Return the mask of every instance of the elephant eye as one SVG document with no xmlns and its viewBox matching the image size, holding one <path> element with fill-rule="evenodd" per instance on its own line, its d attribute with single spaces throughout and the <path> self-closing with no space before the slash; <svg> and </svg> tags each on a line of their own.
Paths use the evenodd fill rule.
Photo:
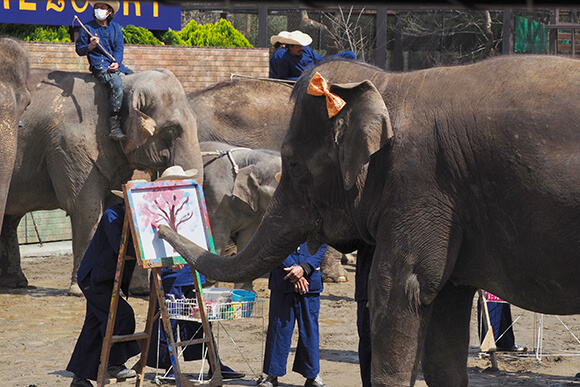
<svg viewBox="0 0 580 387">
<path fill-rule="evenodd" d="M 180 127 L 179 127 L 175 125 L 169 125 L 171 126 L 166 126 L 163 131 L 163 135 L 169 140 L 173 140 L 179 136 L 181 132 Z"/>
<path fill-rule="evenodd" d="M 302 178 L 306 173 L 307 171 L 305 167 L 299 163 L 295 161 L 290 161 L 289 164 L 289 172 L 290 176 L 296 179 Z"/>
</svg>

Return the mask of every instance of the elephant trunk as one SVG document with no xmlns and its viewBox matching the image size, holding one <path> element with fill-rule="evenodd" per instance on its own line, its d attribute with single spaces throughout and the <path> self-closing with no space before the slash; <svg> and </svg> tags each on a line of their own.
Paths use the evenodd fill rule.
<svg viewBox="0 0 580 387">
<path fill-rule="evenodd" d="M 316 224 L 317 217 L 314 213 L 301 206 L 290 206 L 275 204 L 280 202 L 276 196 L 282 196 L 278 190 L 275 194 L 271 204 L 253 238 L 246 247 L 235 256 L 225 257 L 211 253 L 165 226 L 160 226 L 158 233 L 159 237 L 165 240 L 194 268 L 206 276 L 219 281 L 232 282 L 244 282 L 253 280 L 268 272 L 278 265 L 302 243 L 306 240 L 308 233 Z"/>
</svg>

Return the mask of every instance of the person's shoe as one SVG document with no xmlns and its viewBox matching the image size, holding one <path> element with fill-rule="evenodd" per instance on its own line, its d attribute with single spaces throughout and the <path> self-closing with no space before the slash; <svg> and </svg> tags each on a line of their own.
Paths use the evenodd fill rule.
<svg viewBox="0 0 580 387">
<path fill-rule="evenodd" d="M 85 378 L 80 377 L 76 375 L 74 375 L 73 378 L 72 383 L 71 381 L 70 387 L 93 387 L 93 385 L 90 381 Z"/>
<path fill-rule="evenodd" d="M 278 380 L 276 376 L 272 376 L 268 375 L 265 380 L 261 382 L 258 386 L 259 387 L 277 387 L 278 385 Z"/>
<path fill-rule="evenodd" d="M 173 371 L 173 368 L 166 370 L 165 371 L 163 378 L 167 379 L 175 380 L 175 375 Z"/>
<path fill-rule="evenodd" d="M 523 353 L 527 351 L 527 347 L 524 347 L 517 345 L 514 344 L 513 346 L 505 348 L 498 347 L 497 350 L 497 351 L 502 352 L 512 352 Z"/>
<path fill-rule="evenodd" d="M 110 125 L 110 129 L 109 138 L 110 138 L 116 141 L 124 141 L 128 138 L 127 137 L 123 131 L 122 132 L 120 118 L 119 116 L 111 116 L 109 121 Z"/>
<path fill-rule="evenodd" d="M 136 377 L 136 371 L 132 369 L 128 369 L 123 365 L 114 366 L 110 365 L 107 369 L 108 374 L 113 378 L 120 379 L 125 379 L 129 378 Z"/>
<path fill-rule="evenodd" d="M 575 377 L 576 378 L 580 378 L 580 372 L 576 374 Z"/>
<path fill-rule="evenodd" d="M 232 369 L 229 367 L 222 364 L 220 364 L 220 369 L 222 377 L 223 380 L 236 379 L 240 379 L 246 376 L 244 373 L 237 372 Z M 210 380 L 213 375 L 211 368 L 210 368 L 208 372 L 208 376 Z"/>
<path fill-rule="evenodd" d="M 316 378 L 307 378 L 305 383 L 304 386 L 307 387 L 324 387 L 327 385 L 325 384 L 324 384 L 320 375 L 317 375 Z"/>
</svg>

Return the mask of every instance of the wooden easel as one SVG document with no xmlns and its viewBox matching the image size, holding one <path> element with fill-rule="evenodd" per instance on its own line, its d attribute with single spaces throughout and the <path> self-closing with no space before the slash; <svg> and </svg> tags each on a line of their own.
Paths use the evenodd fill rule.
<svg viewBox="0 0 580 387">
<path fill-rule="evenodd" d="M 479 301 L 481 304 L 483 321 L 482 322 L 482 327 L 485 335 L 480 347 L 480 351 L 489 353 L 492 365 L 492 369 L 497 370 L 499 369 L 497 360 L 495 339 L 492 326 L 490 320 L 489 311 L 487 305 L 487 300 L 484 295 L 483 290 L 479 289 L 478 292 L 479 297 Z"/>
<path fill-rule="evenodd" d="M 136 387 L 141 386 L 144 380 L 147 358 L 151 337 L 153 323 L 160 313 L 168 343 L 168 347 L 178 387 L 187 387 L 195 385 L 181 372 L 178 356 L 177 347 L 202 343 L 207 343 L 209 360 L 213 374 L 208 386 L 221 386 L 223 382 L 215 345 L 207 316 L 205 304 L 198 278 L 194 270 L 192 272 L 204 335 L 203 338 L 177 342 L 176 344 L 169 320 L 169 315 L 165 303 L 165 297 L 161 281 L 161 267 L 152 267 L 152 283 L 147 318 L 144 332 L 136 333 L 129 335 L 113 335 L 116 316 L 125 261 L 133 258 L 126 255 L 129 233 L 131 222 L 130 208 L 127 206 L 123 228 L 115 278 L 110 307 L 106 332 L 103 342 L 96 386 L 101 387 L 107 384 L 107 369 L 111 348 L 114 343 L 136 340 L 141 350 L 141 355 L 137 363 L 132 368 L 137 372 Z M 159 304 L 159 313 L 155 313 L 156 304 Z"/>
</svg>

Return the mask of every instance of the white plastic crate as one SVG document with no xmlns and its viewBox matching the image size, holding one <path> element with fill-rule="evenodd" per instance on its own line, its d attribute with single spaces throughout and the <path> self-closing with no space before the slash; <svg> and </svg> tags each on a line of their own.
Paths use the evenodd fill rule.
<svg viewBox="0 0 580 387">
<path fill-rule="evenodd" d="M 263 317 L 263 304 L 264 300 L 257 299 L 253 301 L 231 302 L 218 302 L 206 301 L 206 309 L 209 322 L 210 321 L 232 320 L 250 318 L 259 318 Z M 196 299 L 167 299 L 165 302 L 170 318 L 184 320 L 201 321 L 198 304 Z"/>
</svg>

